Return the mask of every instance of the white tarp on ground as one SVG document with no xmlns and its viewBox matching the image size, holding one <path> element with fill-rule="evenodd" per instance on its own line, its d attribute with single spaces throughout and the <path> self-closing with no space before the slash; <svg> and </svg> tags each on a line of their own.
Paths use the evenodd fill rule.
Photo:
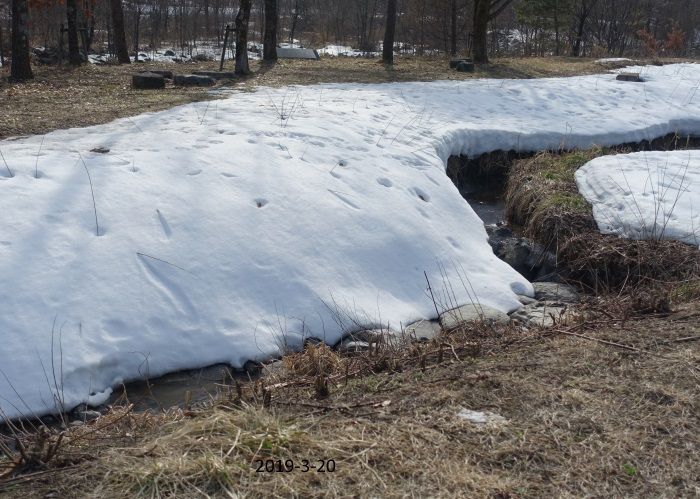
<svg viewBox="0 0 700 499">
<path fill-rule="evenodd" d="M 453 154 L 477 154 L 499 149 L 534 150 L 639 141 L 675 132 L 700 132 L 700 64 L 644 68 L 645 84 L 618 82 L 613 74 L 541 80 L 482 80 L 374 85 L 342 84 L 238 92 L 223 100 L 192 104 L 93 127 L 58 131 L 45 135 L 0 142 L 0 148 L 14 177 L 0 163 L 0 370 L 0 407 L 8 416 L 53 410 L 52 387 L 58 385 L 67 407 L 86 400 L 99 403 L 122 380 L 224 362 L 240 367 L 246 360 L 269 358 L 286 346 L 299 347 L 305 335 L 337 341 L 346 327 L 334 321 L 336 306 L 362 322 L 394 326 L 434 315 L 434 306 L 426 292 L 425 271 L 441 302 L 468 303 L 477 296 L 480 303 L 508 312 L 520 306 L 514 293 L 531 293 L 530 284 L 492 254 L 483 225 L 444 173 L 446 159 Z M 451 301 L 444 297 L 442 271 L 450 282 Z M 100 228 L 97 232 L 91 185 Z M 90 152 L 100 146 L 109 153 Z"/>
</svg>

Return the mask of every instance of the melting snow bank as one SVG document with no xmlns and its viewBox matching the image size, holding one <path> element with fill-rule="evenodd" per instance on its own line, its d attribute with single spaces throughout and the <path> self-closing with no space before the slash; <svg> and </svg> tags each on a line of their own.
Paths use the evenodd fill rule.
<svg viewBox="0 0 700 499">
<path fill-rule="evenodd" d="M 576 178 L 579 190 L 592 205 L 595 219 L 601 232 L 636 239 L 674 239 L 698 246 L 700 242 L 700 151 L 676 151 L 672 152 L 642 152 L 624 155 L 605 156 L 593 160 L 577 171 Z"/>
<path fill-rule="evenodd" d="M 674 133 L 700 133 L 700 64 L 645 68 L 645 84 L 618 83 L 613 75 L 537 80 L 489 80 L 371 85 L 346 84 L 270 89 L 234 94 L 223 100 L 193 104 L 84 129 L 73 129 L 0 143 L 9 171 L 0 163 L 0 288 L 0 407 L 8 417 L 53 411 L 56 396 L 69 407 L 86 400 L 98 404 L 115 384 L 134 378 L 221 363 L 242 366 L 246 361 L 267 359 L 313 335 L 332 344 L 355 325 L 394 327 L 436 314 L 426 290 L 425 271 L 441 307 L 477 301 L 506 313 L 520 307 L 516 294 L 533 294 L 531 284 L 492 254 L 483 225 L 445 174 L 445 161 L 452 154 L 476 155 L 499 149 L 529 150 L 635 142 Z"/>
</svg>

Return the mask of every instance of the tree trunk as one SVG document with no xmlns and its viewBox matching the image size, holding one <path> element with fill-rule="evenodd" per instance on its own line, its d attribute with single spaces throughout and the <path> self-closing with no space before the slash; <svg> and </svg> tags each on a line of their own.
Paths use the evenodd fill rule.
<svg viewBox="0 0 700 499">
<path fill-rule="evenodd" d="M 133 44 L 134 42 L 135 60 L 137 62 L 139 62 L 139 43 L 140 27 L 140 23 L 141 11 L 139 7 L 137 7 L 134 13 L 135 14 L 134 27 L 134 37 Z"/>
<path fill-rule="evenodd" d="M 122 0 L 110 0 L 110 10 L 112 19 L 113 35 L 113 42 L 118 61 L 121 64 L 130 64 L 130 59 L 125 34 L 123 9 L 122 6 Z"/>
<path fill-rule="evenodd" d="M 264 36 L 263 59 L 265 61 L 277 61 L 277 40 L 278 18 L 278 0 L 264 0 Z"/>
<path fill-rule="evenodd" d="M 12 11 L 12 38 L 11 42 L 12 58 L 10 79 L 13 81 L 24 81 L 33 78 L 30 62 L 29 35 L 28 10 L 27 0 L 12 0 L 11 13 Z"/>
<path fill-rule="evenodd" d="M 69 55 L 69 65 L 77 66 L 82 63 L 82 58 L 80 52 L 77 27 L 77 7 L 76 0 L 66 0 L 67 24 L 68 45 Z"/>
<path fill-rule="evenodd" d="M 450 44 L 450 52 L 453 57 L 457 55 L 457 0 L 451 0 L 451 21 Z"/>
<path fill-rule="evenodd" d="M 238 13 L 235 19 L 236 39 L 235 73 L 241 75 L 246 75 L 250 74 L 247 49 L 249 20 L 251 8 L 251 0 L 240 0 L 240 5 Z"/>
<path fill-rule="evenodd" d="M 490 0 L 474 0 L 473 32 L 472 53 L 474 62 L 479 63 L 488 63 L 488 26 L 490 14 Z"/>
<path fill-rule="evenodd" d="M 393 60 L 394 50 L 394 44 L 396 25 L 396 14 L 397 0 L 387 0 L 387 10 L 385 31 L 383 49 L 383 63 L 389 65 L 393 65 L 394 59 Z"/>
<path fill-rule="evenodd" d="M 488 63 L 488 24 L 505 10 L 514 0 L 474 0 L 473 37 L 473 56 L 474 62 L 481 63 Z"/>
<path fill-rule="evenodd" d="M 2 24 L 0 21 L 0 67 L 4 67 L 5 63 L 4 48 L 4 44 L 3 33 Z"/>
<path fill-rule="evenodd" d="M 294 9 L 292 16 L 292 21 L 290 31 L 290 35 L 289 42 L 292 43 L 294 42 L 294 37 L 297 25 L 299 14 L 299 0 L 295 0 L 295 4 Z"/>
</svg>

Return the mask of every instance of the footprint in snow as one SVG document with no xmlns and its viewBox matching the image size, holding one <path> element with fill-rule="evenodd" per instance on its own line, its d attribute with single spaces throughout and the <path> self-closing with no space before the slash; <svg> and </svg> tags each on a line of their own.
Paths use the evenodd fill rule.
<svg viewBox="0 0 700 499">
<path fill-rule="evenodd" d="M 163 231 L 167 238 L 169 238 L 172 234 L 172 230 L 169 224 L 161 212 L 158 209 L 156 210 L 158 219 Z"/>
<path fill-rule="evenodd" d="M 268 204 L 268 200 L 264 198 L 258 198 L 254 200 L 254 201 L 257 207 L 258 208 L 262 208 Z"/>
<path fill-rule="evenodd" d="M 419 188 L 415 187 L 410 190 L 422 201 L 425 202 L 430 202 L 430 196 L 425 192 Z"/>
<path fill-rule="evenodd" d="M 391 180 L 381 177 L 383 178 L 378 178 L 376 179 L 377 183 L 385 187 L 389 188 L 393 186 L 393 182 Z"/>
<path fill-rule="evenodd" d="M 200 169 L 196 170 L 194 170 L 187 173 L 188 176 L 196 176 L 202 173 L 202 170 Z"/>
</svg>

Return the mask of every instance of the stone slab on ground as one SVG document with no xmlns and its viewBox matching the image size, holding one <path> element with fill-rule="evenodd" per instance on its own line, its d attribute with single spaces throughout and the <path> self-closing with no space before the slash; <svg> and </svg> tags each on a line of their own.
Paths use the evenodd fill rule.
<svg viewBox="0 0 700 499">
<path fill-rule="evenodd" d="M 133 88 L 138 89 L 161 89 L 165 88 L 165 80 L 162 75 L 151 72 L 144 72 L 133 75 L 132 80 L 132 84 Z"/>
<path fill-rule="evenodd" d="M 298 59 L 315 60 L 319 60 L 320 57 L 317 51 L 313 49 L 291 48 L 277 48 L 277 54 L 278 58 L 285 59 Z"/>
<path fill-rule="evenodd" d="M 469 322 L 482 322 L 501 323 L 506 324 L 510 322 L 510 317 L 505 313 L 487 306 L 468 304 L 442 313 L 440 317 L 443 328 L 450 329 Z"/>
<path fill-rule="evenodd" d="M 191 75 L 202 76 L 207 76 L 212 78 L 216 80 L 223 79 L 232 79 L 236 78 L 235 72 L 215 71 L 194 71 Z"/>
<path fill-rule="evenodd" d="M 459 72 L 467 72 L 471 73 L 475 71 L 475 64 L 471 62 L 462 62 L 457 65 L 456 70 Z"/>
<path fill-rule="evenodd" d="M 172 80 L 173 78 L 173 72 L 168 70 L 152 70 L 149 72 L 160 75 L 166 79 L 168 79 Z"/>
<path fill-rule="evenodd" d="M 616 79 L 619 81 L 634 82 L 642 82 L 644 81 L 641 77 L 640 73 L 624 72 L 626 73 L 621 73 L 617 75 Z"/>
<path fill-rule="evenodd" d="M 173 82 L 176 86 L 195 86 L 202 87 L 211 86 L 215 85 L 216 81 L 213 77 L 196 75 L 190 74 L 192 75 L 175 75 Z"/>
</svg>

